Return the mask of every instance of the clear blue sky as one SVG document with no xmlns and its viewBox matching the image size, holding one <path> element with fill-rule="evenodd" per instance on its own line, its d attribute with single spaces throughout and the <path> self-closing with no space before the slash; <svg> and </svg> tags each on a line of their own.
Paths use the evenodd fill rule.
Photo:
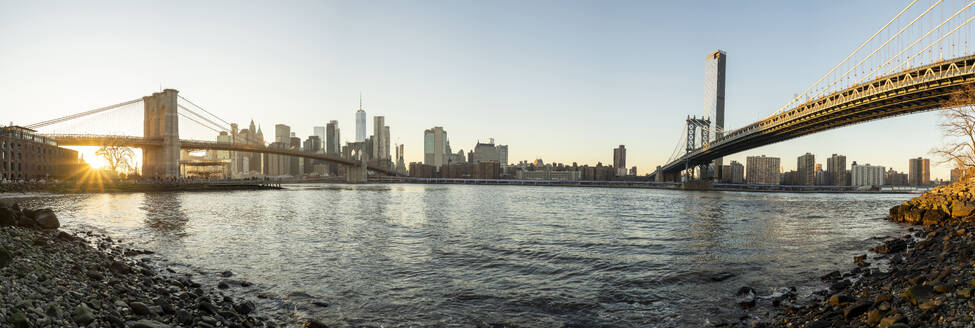
<svg viewBox="0 0 975 328">
<path fill-rule="evenodd" d="M 385 115 L 394 143 L 405 143 L 407 161 L 422 161 L 422 130 L 443 125 L 454 149 L 471 149 L 476 141 L 494 137 L 498 143 L 509 145 L 511 162 L 541 158 L 547 162 L 612 163 L 612 148 L 626 144 L 629 164 L 646 173 L 667 159 L 681 135 L 685 116 L 704 113 L 704 58 L 717 48 L 728 52 L 726 126 L 732 129 L 766 116 L 818 78 L 900 10 L 907 1 L 879 1 L 587 1 L 441 1 L 247 2 L 115 1 L 98 2 L 0 1 L 0 96 L 3 100 L 2 121 L 27 124 L 147 95 L 162 87 L 171 88 L 222 117 L 245 125 L 252 117 L 271 136 L 275 122 L 288 124 L 301 136 L 311 135 L 313 127 L 337 118 L 345 140 L 353 138 L 353 110 L 362 91 L 368 115 Z M 798 155 L 812 151 L 820 164 L 832 153 L 845 154 L 848 160 L 906 170 L 909 157 L 924 156 L 941 142 L 935 113 L 924 113 L 852 126 L 741 153 L 730 157 L 743 162 L 745 156 L 763 154 L 782 157 L 785 170 L 794 169 Z M 933 167 L 933 177 L 947 177 L 947 167 Z"/>
</svg>

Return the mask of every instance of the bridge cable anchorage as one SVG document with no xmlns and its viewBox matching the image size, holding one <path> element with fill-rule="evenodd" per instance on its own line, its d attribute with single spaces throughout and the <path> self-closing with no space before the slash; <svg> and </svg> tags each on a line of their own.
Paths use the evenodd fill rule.
<svg viewBox="0 0 975 328">
<path fill-rule="evenodd" d="M 950 21 L 967 9 L 975 4 L 974 0 L 960 10 L 937 26 L 931 29 L 921 37 L 916 40 L 893 56 L 892 58 L 898 57 L 906 51 L 911 49 L 918 43 L 922 41 L 935 31 L 939 30 L 942 26 Z M 941 36 L 940 38 L 918 53 L 922 53 L 930 48 L 971 21 L 975 16 L 973 16 L 950 32 Z M 881 68 L 889 63 L 893 59 L 888 59 L 885 63 L 872 70 L 855 83 L 858 84 L 868 77 L 871 76 Z M 917 55 L 910 57 L 904 62 L 896 66 L 892 67 L 888 74 L 893 73 L 907 62 L 915 58 Z"/>
<path fill-rule="evenodd" d="M 805 95 L 812 89 L 845 63 L 891 24 L 905 12 L 920 0 L 914 0 L 903 9 L 893 18 L 865 41 L 838 64 L 820 78 L 804 91 L 795 97 L 785 105 L 783 106 L 772 115 L 777 114 L 790 106 L 797 100 L 801 98 Z M 940 3 L 940 0 L 937 2 Z"/>
<path fill-rule="evenodd" d="M 219 120 L 229 126 L 232 124 L 224 120 L 218 116 L 208 111 L 202 107 L 193 102 L 181 95 L 178 95 L 178 97 L 184 100 L 197 108 Z"/>
<path fill-rule="evenodd" d="M 181 105 L 177 105 L 179 108 L 184 110 L 194 115 L 220 129 L 223 131 L 229 131 L 229 128 L 227 126 L 223 126 L 210 120 L 209 119 L 194 111 Z"/>
<path fill-rule="evenodd" d="M 108 106 L 102 107 L 87 111 L 66 116 L 36 123 L 25 126 L 27 128 L 34 129 L 34 130 L 54 124 L 76 119 L 95 114 L 110 110 L 129 105 L 140 102 L 144 99 L 138 98 L 136 99 Z"/>
</svg>

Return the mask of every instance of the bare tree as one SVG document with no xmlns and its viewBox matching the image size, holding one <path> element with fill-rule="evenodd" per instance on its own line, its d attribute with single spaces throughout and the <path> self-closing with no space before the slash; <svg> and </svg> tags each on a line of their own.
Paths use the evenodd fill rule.
<svg viewBox="0 0 975 328">
<path fill-rule="evenodd" d="M 954 94 L 945 103 L 941 114 L 942 120 L 939 124 L 945 144 L 941 147 L 934 149 L 930 152 L 941 158 L 941 163 L 952 163 L 958 168 L 965 169 L 975 166 L 975 86 L 968 85 L 962 92 Z"/>
<path fill-rule="evenodd" d="M 99 148 L 95 154 L 102 157 L 107 161 L 110 168 L 117 173 L 129 173 L 133 171 L 133 163 L 134 152 L 132 148 L 115 145 L 107 145 Z"/>
</svg>

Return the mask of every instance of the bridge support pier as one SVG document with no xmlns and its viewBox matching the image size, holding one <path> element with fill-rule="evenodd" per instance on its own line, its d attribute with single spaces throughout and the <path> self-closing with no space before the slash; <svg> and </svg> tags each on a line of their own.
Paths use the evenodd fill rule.
<svg viewBox="0 0 975 328">
<path fill-rule="evenodd" d="M 347 170 L 346 178 L 348 183 L 366 183 L 368 179 L 367 166 L 367 162 L 364 156 L 361 156 L 361 165 L 355 166 L 349 166 Z"/>
<path fill-rule="evenodd" d="M 144 139 L 161 139 L 163 144 L 159 147 L 147 147 L 143 149 L 142 168 L 142 175 L 146 177 L 167 178 L 179 178 L 180 143 L 178 131 L 177 100 L 178 91 L 173 89 L 167 89 L 147 97 L 143 97 L 144 109 Z"/>
</svg>

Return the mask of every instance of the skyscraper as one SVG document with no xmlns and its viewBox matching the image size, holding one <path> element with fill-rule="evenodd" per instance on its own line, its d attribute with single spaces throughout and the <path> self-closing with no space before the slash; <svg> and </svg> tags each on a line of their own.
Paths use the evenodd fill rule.
<svg viewBox="0 0 975 328">
<path fill-rule="evenodd" d="M 313 135 L 318 137 L 320 144 L 319 150 L 321 150 L 321 152 L 324 152 L 324 143 L 327 139 L 327 131 L 326 127 L 322 126 L 317 126 L 313 127 Z"/>
<path fill-rule="evenodd" d="M 706 105 L 712 119 L 713 124 L 712 128 L 713 134 L 712 140 L 716 141 L 723 135 L 725 95 L 725 85 L 726 53 L 721 50 L 716 50 L 706 58 L 705 97 Z M 719 157 L 713 161 L 713 166 L 716 171 L 720 171 L 724 159 Z"/>
<path fill-rule="evenodd" d="M 504 167 L 508 165 L 508 145 L 497 145 L 499 160 L 501 166 Z"/>
<path fill-rule="evenodd" d="M 826 171 L 827 175 L 827 179 L 831 185 L 842 186 L 848 185 L 848 181 L 846 181 L 846 157 L 842 155 L 832 154 L 832 156 L 827 159 L 827 167 Z"/>
<path fill-rule="evenodd" d="M 815 185 L 815 159 L 814 155 L 810 153 L 807 153 L 803 155 L 798 157 L 797 164 L 797 172 L 798 176 L 797 183 L 800 185 Z"/>
<path fill-rule="evenodd" d="M 746 174 L 745 179 L 748 184 L 780 184 L 780 159 L 775 157 L 767 157 L 763 155 L 761 156 L 752 156 L 746 157 Z"/>
<path fill-rule="evenodd" d="M 355 114 L 356 118 L 355 128 L 355 132 L 356 142 L 364 142 L 366 139 L 366 113 L 363 109 L 362 102 L 362 97 L 360 93 L 360 101 L 358 109 Z"/>
<path fill-rule="evenodd" d="M 616 175 L 619 176 L 626 175 L 626 150 L 624 145 L 619 145 L 619 148 L 614 148 L 613 152 L 614 156 L 614 167 L 616 170 Z"/>
<path fill-rule="evenodd" d="M 374 132 L 372 140 L 373 158 L 384 162 L 390 160 L 389 137 L 389 127 L 385 125 L 384 116 L 374 116 Z"/>
<path fill-rule="evenodd" d="M 446 131 L 441 127 L 434 127 L 424 131 L 424 164 L 438 167 L 446 164 L 449 153 L 449 149 Z"/>
<path fill-rule="evenodd" d="M 395 147 L 396 151 L 396 164 L 395 168 L 398 173 L 405 174 L 406 172 L 406 168 L 404 156 L 404 145 L 400 144 Z"/>
<path fill-rule="evenodd" d="M 925 158 L 917 157 L 919 158 L 913 158 L 909 160 L 909 169 L 908 174 L 909 184 L 914 186 L 927 185 L 930 183 L 930 160 Z"/>
</svg>

